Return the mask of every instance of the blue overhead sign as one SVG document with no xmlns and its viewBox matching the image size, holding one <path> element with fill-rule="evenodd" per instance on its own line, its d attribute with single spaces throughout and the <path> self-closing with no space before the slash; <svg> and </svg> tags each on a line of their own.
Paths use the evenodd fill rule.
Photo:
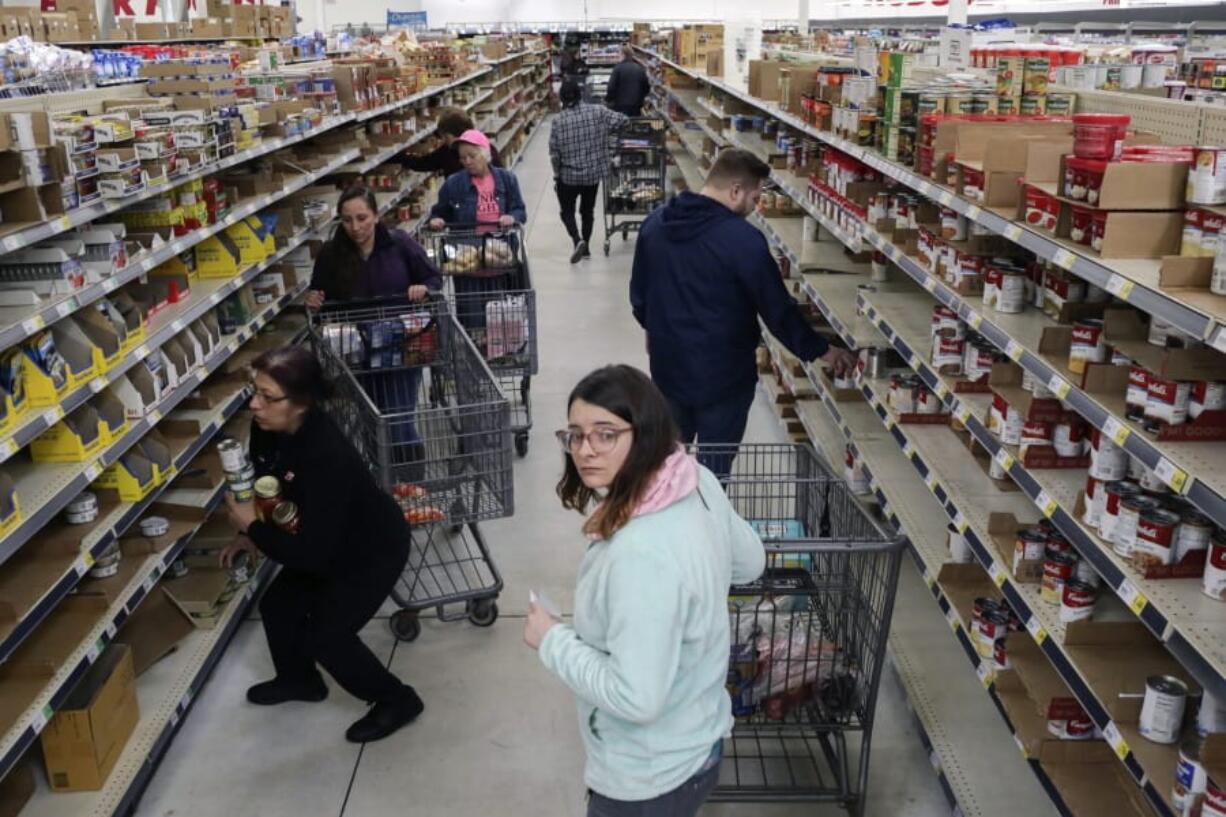
<svg viewBox="0 0 1226 817">
<path fill-rule="evenodd" d="M 389 28 L 394 27 L 407 27 L 422 28 L 427 27 L 427 11 L 415 11 L 411 12 L 403 11 L 393 11 L 388 9 L 386 23 Z"/>
</svg>

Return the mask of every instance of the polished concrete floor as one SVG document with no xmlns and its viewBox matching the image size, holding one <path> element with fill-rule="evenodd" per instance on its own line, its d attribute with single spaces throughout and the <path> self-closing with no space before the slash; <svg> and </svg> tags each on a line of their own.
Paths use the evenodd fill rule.
<svg viewBox="0 0 1226 817">
<path fill-rule="evenodd" d="M 571 696 L 520 641 L 529 589 L 540 590 L 569 612 L 575 575 L 585 543 L 577 515 L 563 511 L 552 491 L 562 462 L 551 432 L 564 424 L 566 395 L 579 378 L 597 366 L 616 361 L 646 366 L 642 334 L 631 315 L 626 298 L 633 244 L 616 239 L 606 260 L 597 241 L 594 257 L 576 266 L 568 265 L 570 244 L 557 218 L 544 131 L 534 139 L 517 171 L 529 209 L 529 251 L 538 299 L 541 374 L 533 381 L 534 424 L 529 455 L 515 466 L 515 516 L 482 526 L 505 580 L 499 621 L 489 629 L 427 619 L 417 642 L 398 645 L 383 618 L 371 622 L 365 632 L 368 643 L 426 700 L 426 712 L 415 724 L 382 742 L 361 747 L 344 742 L 344 728 L 363 713 L 363 706 L 336 688 L 324 703 L 258 708 L 245 703 L 245 687 L 271 676 L 271 666 L 259 621 L 245 622 L 178 735 L 137 811 L 143 817 L 215 817 L 258 814 L 262 817 L 373 817 L 392 814 L 533 817 L 566 817 L 583 814 L 582 750 Z M 951 812 L 913 727 L 894 674 L 883 674 L 872 760 L 868 813 L 884 817 L 946 815 Z M 812 805 L 708 805 L 704 815 L 835 815 L 841 809 Z M 752 417 L 747 440 L 775 441 L 781 432 L 761 397 Z"/>
</svg>

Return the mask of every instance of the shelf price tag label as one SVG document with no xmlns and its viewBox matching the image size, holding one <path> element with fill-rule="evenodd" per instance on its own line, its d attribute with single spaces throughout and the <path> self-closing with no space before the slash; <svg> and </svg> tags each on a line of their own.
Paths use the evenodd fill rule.
<svg viewBox="0 0 1226 817">
<path fill-rule="evenodd" d="M 954 526 L 959 532 L 964 534 L 970 525 L 962 513 L 959 509 L 955 514 L 953 521 Z"/>
<path fill-rule="evenodd" d="M 84 471 L 86 478 L 92 483 L 101 474 L 102 470 L 101 466 L 96 462 L 90 464 Z"/>
<path fill-rule="evenodd" d="M 994 560 L 990 566 L 989 573 L 994 583 L 999 587 L 1003 587 L 1008 578 L 1008 574 L 1001 565 L 999 561 Z"/>
<path fill-rule="evenodd" d="M 1007 472 L 1015 462 L 1014 457 L 1002 446 L 997 451 L 993 458 L 998 465 Z"/>
<path fill-rule="evenodd" d="M 981 660 L 976 668 L 976 673 L 983 687 L 986 689 L 991 686 L 993 679 L 993 674 L 992 670 L 988 668 L 986 660 Z"/>
<path fill-rule="evenodd" d="M 1060 400 L 1064 400 L 1071 389 L 1070 383 L 1059 375 L 1053 374 L 1048 383 L 1048 387 Z"/>
<path fill-rule="evenodd" d="M 40 330 L 47 324 L 45 320 L 41 315 L 37 315 L 22 321 L 21 326 L 23 330 L 26 334 L 31 334 Z"/>
<path fill-rule="evenodd" d="M 927 567 L 925 567 L 922 574 L 926 585 L 931 589 L 935 586 L 936 582 L 935 577 Z"/>
<path fill-rule="evenodd" d="M 936 387 L 935 392 L 939 400 L 943 402 L 950 393 L 949 389 L 944 382 L 939 380 Z"/>
<path fill-rule="evenodd" d="M 1070 251 L 1066 249 L 1060 249 L 1053 255 L 1052 262 L 1056 265 L 1070 271 L 1077 257 Z"/>
<path fill-rule="evenodd" d="M 96 394 L 103 390 L 107 385 L 107 380 L 105 376 L 101 376 L 95 378 L 90 381 L 90 391 Z"/>
<path fill-rule="evenodd" d="M 935 750 L 929 752 L 928 758 L 931 766 L 935 773 L 940 774 L 942 771 L 942 765 L 940 759 Z"/>
<path fill-rule="evenodd" d="M 1010 339 L 1005 350 L 1007 356 L 1016 362 L 1020 360 L 1024 353 L 1024 348 L 1016 340 Z"/>
<path fill-rule="evenodd" d="M 1120 760 L 1124 760 L 1130 752 L 1130 748 L 1122 736 L 1114 722 L 1112 720 L 1103 730 L 1104 737 L 1115 753 Z"/>
<path fill-rule="evenodd" d="M 1188 476 L 1186 472 L 1180 469 L 1164 457 L 1160 458 L 1154 470 L 1156 475 L 1178 493 L 1182 493 L 1187 483 Z"/>
<path fill-rule="evenodd" d="M 910 459 L 914 460 L 917 456 L 911 443 L 908 439 L 902 447 L 903 454 Z"/>
<path fill-rule="evenodd" d="M 63 409 L 59 406 L 55 406 L 45 410 L 42 416 L 44 423 L 49 427 L 58 422 L 64 415 Z"/>
<path fill-rule="evenodd" d="M 88 646 L 86 655 L 87 661 L 92 664 L 96 661 L 105 645 L 104 639 L 100 637 Z"/>
<path fill-rule="evenodd" d="M 1130 429 L 1125 426 L 1114 417 L 1108 416 L 1104 423 L 1102 431 L 1118 446 L 1123 446 L 1125 441 L 1130 434 Z"/>
<path fill-rule="evenodd" d="M 0 462 L 10 457 L 18 451 L 19 447 L 15 441 L 11 439 L 7 439 L 0 446 Z"/>
<path fill-rule="evenodd" d="M 939 193 L 938 200 L 943 206 L 948 207 L 953 204 L 954 198 L 952 193 L 948 191 L 942 191 Z"/>
<path fill-rule="evenodd" d="M 981 325 L 983 321 L 982 315 L 974 311 L 970 311 L 967 317 L 967 322 L 972 328 L 977 330 Z"/>
<path fill-rule="evenodd" d="M 1041 490 L 1034 500 L 1035 505 L 1039 508 L 1044 515 L 1049 518 L 1054 514 L 1058 507 L 1058 503 L 1048 495 L 1046 491 Z"/>
<path fill-rule="evenodd" d="M 954 608 L 952 606 L 945 611 L 945 616 L 952 630 L 956 633 L 961 626 L 961 623 Z"/>
<path fill-rule="evenodd" d="M 1025 745 L 1018 735 L 1015 733 L 1012 737 L 1019 750 L 1023 757 L 1029 759 L 1030 755 Z"/>
<path fill-rule="evenodd" d="M 1132 582 L 1127 579 L 1123 579 L 1117 591 L 1118 596 L 1129 608 L 1134 614 L 1139 615 L 1147 605 L 1148 601 L 1146 597 Z"/>
<path fill-rule="evenodd" d="M 1009 240 L 1013 242 L 1019 242 L 1022 236 L 1022 230 L 1021 226 L 1014 224 L 1009 224 L 1004 231 L 1004 236 Z"/>
<path fill-rule="evenodd" d="M 1135 286 L 1133 282 L 1117 274 L 1112 273 L 1108 279 L 1105 288 L 1113 295 L 1121 300 L 1127 301 L 1130 294 Z"/>
<path fill-rule="evenodd" d="M 972 221 L 976 221 L 980 216 L 982 211 L 977 205 L 972 205 L 968 207 L 965 217 Z"/>
<path fill-rule="evenodd" d="M 1037 644 L 1042 645 L 1048 636 L 1047 632 L 1041 623 L 1037 616 L 1032 615 L 1027 619 L 1026 624 L 1027 631 L 1030 633 Z"/>
<path fill-rule="evenodd" d="M 971 415 L 971 409 L 969 405 L 959 401 L 955 414 L 958 421 L 964 425 L 968 422 Z"/>
<path fill-rule="evenodd" d="M 938 483 L 934 470 L 930 469 L 924 479 L 925 484 L 930 491 L 935 491 Z"/>
</svg>

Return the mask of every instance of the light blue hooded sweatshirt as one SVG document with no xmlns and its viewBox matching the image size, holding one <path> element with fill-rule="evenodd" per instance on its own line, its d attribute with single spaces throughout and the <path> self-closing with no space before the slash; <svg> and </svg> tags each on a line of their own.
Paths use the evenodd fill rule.
<svg viewBox="0 0 1226 817">
<path fill-rule="evenodd" d="M 762 575 L 766 554 L 756 531 L 734 511 L 716 477 L 699 465 L 698 488 L 660 510 L 635 517 L 608 540 L 593 541 L 582 562 L 576 591 L 574 625 L 557 624 L 548 631 L 539 648 L 540 659 L 575 693 L 586 754 L 585 782 L 590 789 L 615 800 L 645 801 L 676 789 L 703 767 L 717 741 L 730 734 L 733 723 L 730 699 L 725 687 L 730 647 L 730 626 L 727 602 L 730 585 L 747 583 Z"/>
</svg>

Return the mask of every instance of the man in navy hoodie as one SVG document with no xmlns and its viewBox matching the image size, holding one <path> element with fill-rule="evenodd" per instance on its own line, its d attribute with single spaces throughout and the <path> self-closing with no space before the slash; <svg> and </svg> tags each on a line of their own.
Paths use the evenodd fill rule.
<svg viewBox="0 0 1226 817">
<path fill-rule="evenodd" d="M 802 361 L 821 359 L 841 375 L 855 367 L 854 354 L 832 346 L 812 329 L 785 286 L 764 235 L 745 220 L 754 210 L 771 168 L 750 152 L 728 148 L 719 154 L 700 193 L 684 192 L 648 217 L 637 239 L 629 294 L 635 318 L 645 328 L 652 377 L 669 401 L 685 442 L 737 444 L 744 434 L 757 383 L 755 351 L 760 341 L 759 318 L 779 341 Z M 732 458 L 719 458 L 708 466 L 719 475 L 729 472 Z"/>
</svg>

